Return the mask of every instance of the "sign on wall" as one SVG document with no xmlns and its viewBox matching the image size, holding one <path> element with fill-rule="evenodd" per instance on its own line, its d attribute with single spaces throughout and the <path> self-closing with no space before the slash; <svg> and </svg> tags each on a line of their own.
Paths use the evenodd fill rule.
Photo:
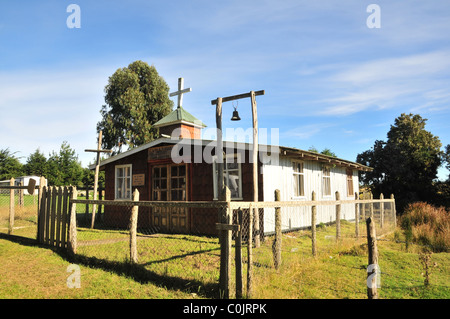
<svg viewBox="0 0 450 319">
<path fill-rule="evenodd" d="M 134 174 L 132 180 L 133 187 L 134 186 L 144 186 L 145 184 L 145 174 Z"/>
</svg>

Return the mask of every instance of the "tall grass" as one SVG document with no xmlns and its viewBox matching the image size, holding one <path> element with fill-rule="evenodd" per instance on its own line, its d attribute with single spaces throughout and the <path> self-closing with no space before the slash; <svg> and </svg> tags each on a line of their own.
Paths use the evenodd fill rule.
<svg viewBox="0 0 450 319">
<path fill-rule="evenodd" d="M 443 207 L 436 207 L 424 202 L 417 202 L 408 205 L 401 219 L 401 225 L 404 230 L 407 239 L 419 244 L 428 246 L 434 252 L 448 252 L 450 247 L 450 212 Z"/>
</svg>

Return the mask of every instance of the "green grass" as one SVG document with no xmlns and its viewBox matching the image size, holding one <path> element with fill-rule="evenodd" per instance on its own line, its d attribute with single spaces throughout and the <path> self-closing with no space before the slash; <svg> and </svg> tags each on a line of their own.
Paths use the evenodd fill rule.
<svg viewBox="0 0 450 319">
<path fill-rule="evenodd" d="M 355 240 L 351 235 L 355 225 L 341 220 L 342 232 L 348 235 L 338 245 L 334 239 L 335 229 L 334 225 L 322 228 L 317 235 L 319 253 L 316 258 L 312 257 L 311 250 L 311 239 L 308 231 L 299 232 L 283 235 L 283 263 L 280 269 L 276 270 L 271 266 L 272 262 L 270 258 L 271 241 L 266 241 L 256 256 L 256 262 L 261 262 L 262 266 L 255 268 L 255 298 L 308 299 L 322 298 L 333 299 L 367 299 L 367 288 L 366 284 L 368 259 L 366 239 Z M 421 246 L 414 245 L 406 251 L 405 244 L 396 242 L 393 233 L 378 240 L 379 262 L 381 273 L 381 286 L 378 290 L 380 298 L 385 299 L 450 299 L 450 255 L 446 252 L 432 254 L 432 262 L 438 266 L 432 269 L 429 288 L 424 286 L 423 268 L 419 261 L 419 254 Z M 399 239 L 398 233 L 395 238 Z"/>
<path fill-rule="evenodd" d="M 67 288 L 68 273 L 66 268 L 72 263 L 67 258 L 50 249 L 37 246 L 27 241 L 24 242 L 0 238 L 0 259 L 1 263 L 0 272 L 0 298 L 41 299 L 47 299 L 56 298 L 60 299 L 89 298 L 100 298 L 104 299 L 117 298 L 123 299 L 134 298 L 167 298 L 171 299 L 192 298 L 192 294 L 175 289 L 169 289 L 163 286 L 150 282 L 141 282 L 131 275 L 121 272 L 120 268 L 109 268 L 104 265 L 91 263 L 91 265 L 81 260 L 77 263 L 81 269 L 81 288 Z"/>
<path fill-rule="evenodd" d="M 85 241 L 101 240 L 106 242 L 101 245 L 78 247 L 79 256 L 75 261 L 59 252 L 36 245 L 32 240 L 20 240 L 15 237 L 0 236 L 0 298 L 140 298 L 216 298 L 220 252 L 217 239 L 190 235 L 168 235 L 138 236 L 138 264 L 132 267 L 129 262 L 127 232 L 79 229 L 78 236 Z M 274 270 L 272 256 L 272 238 L 266 238 L 261 247 L 254 250 L 254 298 L 301 299 L 329 298 L 346 299 L 366 299 L 367 246 L 364 238 L 357 241 L 353 238 L 354 224 L 341 220 L 343 239 L 336 244 L 334 225 L 319 227 L 317 235 L 318 257 L 312 257 L 310 231 L 282 234 L 282 264 L 279 270 Z M 424 287 L 423 268 L 419 261 L 420 246 L 413 244 L 406 249 L 401 231 L 378 240 L 379 264 L 382 272 L 379 293 L 381 299 L 450 299 L 450 263 L 449 252 L 433 253 L 431 259 L 438 266 L 432 268 L 429 287 Z M 71 289 L 67 287 L 67 268 L 73 262 L 81 267 L 81 289 Z M 35 227 L 21 229 L 23 237 L 35 238 Z M 245 283 L 247 264 L 243 265 Z M 243 251 L 246 261 L 246 246 Z M 108 244 L 111 239 L 117 240 Z M 13 230 L 18 235 L 19 230 Z"/>
</svg>

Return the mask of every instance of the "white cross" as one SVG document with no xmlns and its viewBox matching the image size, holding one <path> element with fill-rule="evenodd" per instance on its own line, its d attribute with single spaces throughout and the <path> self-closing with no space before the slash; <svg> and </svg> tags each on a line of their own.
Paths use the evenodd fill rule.
<svg viewBox="0 0 450 319">
<path fill-rule="evenodd" d="M 184 80 L 183 78 L 179 78 L 178 81 L 178 91 L 170 93 L 169 96 L 178 96 L 178 104 L 177 108 L 180 108 L 182 105 L 183 94 L 189 92 L 191 92 L 191 88 L 183 89 L 184 84 Z"/>
</svg>

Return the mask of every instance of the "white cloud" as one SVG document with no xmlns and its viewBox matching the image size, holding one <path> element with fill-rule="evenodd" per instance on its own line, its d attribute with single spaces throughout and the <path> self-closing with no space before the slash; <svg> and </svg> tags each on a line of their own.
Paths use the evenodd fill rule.
<svg viewBox="0 0 450 319">
<path fill-rule="evenodd" d="M 323 115 L 347 115 L 366 110 L 370 108 L 382 109 L 403 106 L 407 103 L 412 103 L 407 106 L 410 110 L 440 110 L 445 108 L 450 96 L 450 80 L 448 76 L 450 69 L 450 51 L 438 51 L 392 58 L 374 60 L 361 63 L 349 64 L 345 70 L 337 72 L 329 76 L 324 85 L 328 85 L 331 89 L 327 97 L 317 102 L 327 106 L 317 113 Z"/>
<path fill-rule="evenodd" d="M 65 69 L 55 70 L 41 70 L 0 73 L 0 108 L 2 114 L 0 118 L 0 133 L 1 139 L 0 148 L 9 148 L 13 151 L 19 151 L 25 158 L 38 148 L 46 155 L 52 151 L 58 151 L 62 142 L 67 140 L 81 158 L 85 158 L 84 149 L 91 147 L 85 141 L 92 141 L 92 145 L 95 146 L 96 124 L 100 117 L 100 109 L 103 102 L 103 89 L 107 80 L 107 71 L 100 69 L 88 68 L 76 70 Z"/>
<path fill-rule="evenodd" d="M 325 123 L 317 123 L 313 124 L 309 124 L 296 127 L 280 133 L 280 137 L 283 138 L 291 138 L 300 139 L 302 140 L 309 139 L 314 136 L 317 135 L 327 128 L 335 126 L 337 124 Z"/>
</svg>

